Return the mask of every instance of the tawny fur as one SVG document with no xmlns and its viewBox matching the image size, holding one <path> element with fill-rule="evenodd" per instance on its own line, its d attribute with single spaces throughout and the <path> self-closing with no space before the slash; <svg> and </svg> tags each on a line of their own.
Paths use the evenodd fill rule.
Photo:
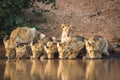
<svg viewBox="0 0 120 80">
<path fill-rule="evenodd" d="M 73 30 L 72 25 L 66 26 L 65 24 L 61 24 L 62 31 L 61 40 L 62 43 L 66 42 L 70 40 L 72 35 L 72 28 Z"/>
<path fill-rule="evenodd" d="M 107 39 L 98 35 L 94 35 L 96 36 L 91 37 L 87 40 L 84 42 L 86 43 L 87 55 L 83 58 L 92 58 L 90 59 L 97 58 L 102 58 L 102 54 L 106 55 L 110 55 L 109 51 L 108 51 L 110 47 L 109 43 Z"/>
<path fill-rule="evenodd" d="M 70 38 L 72 39 L 67 42 L 61 43 L 57 43 L 57 46 L 59 54 L 59 58 L 61 59 L 70 58 L 68 59 L 73 59 L 77 58 L 80 53 L 83 52 L 84 54 L 85 50 L 84 47 L 85 49 L 85 44 L 83 39 L 84 38 L 80 36 L 79 38 L 77 37 Z M 80 40 L 80 38 L 81 38 L 81 39 Z"/>
<path fill-rule="evenodd" d="M 22 43 L 24 43 L 29 44 L 29 43 L 37 41 L 45 37 L 46 36 L 42 33 L 38 32 L 35 28 L 23 27 L 19 27 L 15 29 L 11 32 L 10 37 L 11 38 L 7 39 L 6 38 L 3 40 L 6 52 L 6 56 L 9 58 L 14 58 L 10 56 L 13 55 L 11 51 L 9 50 L 15 49 L 17 46 L 18 45 Z"/>
<path fill-rule="evenodd" d="M 47 43 L 44 47 L 45 50 L 47 54 L 47 56 L 49 59 L 57 57 L 54 55 L 57 55 L 58 50 L 57 52 L 57 42 L 50 41 L 52 42 L 47 42 Z"/>
<path fill-rule="evenodd" d="M 23 58 L 23 56 L 27 55 L 27 52 L 26 45 L 21 45 L 17 47 L 16 48 L 16 58 L 18 59 Z"/>
<path fill-rule="evenodd" d="M 32 58 L 39 58 L 39 57 L 43 58 L 47 58 L 47 54 L 44 47 L 46 46 L 48 42 L 54 42 L 56 41 L 56 38 L 55 41 L 54 40 L 52 37 L 47 38 L 47 37 L 43 39 L 42 39 L 35 43 L 31 43 L 32 53 L 33 54 Z"/>
</svg>

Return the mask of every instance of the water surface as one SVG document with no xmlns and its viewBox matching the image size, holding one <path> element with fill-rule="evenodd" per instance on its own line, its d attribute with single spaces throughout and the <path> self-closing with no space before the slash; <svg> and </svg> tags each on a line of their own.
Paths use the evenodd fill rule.
<svg viewBox="0 0 120 80">
<path fill-rule="evenodd" d="M 28 59 L 20 60 L 14 60 L 16 59 L 9 60 L 1 59 L 0 62 L 0 80 L 120 80 L 120 60 L 99 59 L 100 60 L 26 60 Z"/>
</svg>

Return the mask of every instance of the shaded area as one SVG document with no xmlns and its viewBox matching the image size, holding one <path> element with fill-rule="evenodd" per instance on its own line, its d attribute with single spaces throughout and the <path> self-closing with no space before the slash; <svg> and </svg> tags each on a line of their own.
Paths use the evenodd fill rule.
<svg viewBox="0 0 120 80">
<path fill-rule="evenodd" d="M 7 58 L 5 55 L 5 50 L 4 45 L 2 39 L 0 42 L 0 59 L 3 58 L 3 59 Z"/>
</svg>

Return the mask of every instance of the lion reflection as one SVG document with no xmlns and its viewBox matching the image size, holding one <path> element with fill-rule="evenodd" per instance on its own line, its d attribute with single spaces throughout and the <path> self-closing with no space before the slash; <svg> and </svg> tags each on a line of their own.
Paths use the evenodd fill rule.
<svg viewBox="0 0 120 80">
<path fill-rule="evenodd" d="M 16 60 L 9 60 L 11 61 L 6 61 L 6 63 L 4 75 L 4 79 L 7 80 L 24 80 L 22 79 L 27 80 L 31 80 L 30 77 L 31 79 L 30 75 L 30 72 L 27 71 L 31 68 L 29 66 L 28 68 L 29 62 L 28 61 Z"/>
<path fill-rule="evenodd" d="M 88 61 L 88 64 L 86 68 L 86 80 L 107 80 L 107 78 L 109 67 L 109 61 L 99 60 L 92 60 Z"/>
<path fill-rule="evenodd" d="M 58 69 L 57 76 L 59 80 L 78 80 L 82 79 L 82 80 L 86 77 L 84 75 L 85 73 L 85 65 L 84 61 L 70 60 L 59 60 L 59 65 Z"/>
<path fill-rule="evenodd" d="M 57 73 L 58 65 L 58 61 L 56 60 L 47 60 L 47 63 L 45 67 L 45 74 L 47 78 L 48 79 L 55 80 L 57 77 Z"/>
<path fill-rule="evenodd" d="M 45 73 L 44 73 L 46 62 L 44 59 L 43 61 L 37 60 L 32 60 L 32 62 L 31 75 L 33 80 L 40 80 L 45 79 Z"/>
<path fill-rule="evenodd" d="M 6 61 L 6 65 L 4 73 L 4 76 L 5 80 L 7 79 L 10 80 L 17 80 L 17 76 L 16 71 L 15 61 Z"/>
</svg>

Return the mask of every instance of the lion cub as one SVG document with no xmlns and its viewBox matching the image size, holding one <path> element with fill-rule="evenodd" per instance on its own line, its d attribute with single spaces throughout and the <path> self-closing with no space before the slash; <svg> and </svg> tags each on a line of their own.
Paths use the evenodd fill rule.
<svg viewBox="0 0 120 80">
<path fill-rule="evenodd" d="M 94 35 L 96 36 L 91 37 L 87 40 L 85 41 L 87 52 L 87 53 L 85 57 L 83 57 L 83 59 L 88 58 L 94 59 L 95 58 L 102 58 L 102 54 L 106 55 L 110 55 L 110 53 L 108 51 L 110 47 L 109 43 L 107 39 L 98 35 Z"/>
<path fill-rule="evenodd" d="M 37 58 L 35 59 L 39 58 L 43 51 L 43 45 L 40 41 L 36 43 L 35 44 L 31 43 L 32 57 L 30 58 Z"/>
<path fill-rule="evenodd" d="M 35 43 L 31 43 L 31 47 L 33 56 L 30 58 L 37 58 L 42 57 L 43 58 L 47 58 L 47 55 L 45 51 L 44 47 L 47 43 L 49 41 L 53 41 L 53 38 L 49 37 L 51 38 L 45 38 L 41 40 L 39 40 L 39 41 Z"/>
<path fill-rule="evenodd" d="M 72 59 L 81 58 L 84 54 L 86 52 L 85 47 L 85 43 L 81 41 L 76 41 L 78 42 L 72 42 L 68 43 L 68 47 L 66 49 L 67 53 L 66 57 L 67 55 L 68 59 Z"/>
<path fill-rule="evenodd" d="M 66 43 L 57 42 L 57 47 L 59 55 L 59 58 L 62 59 L 66 59 L 66 54 L 67 54 L 65 50 L 67 48 L 66 44 L 67 45 Z"/>
<path fill-rule="evenodd" d="M 84 39 L 86 39 L 81 36 L 77 36 L 77 37 L 70 38 L 72 39 L 67 42 L 61 43 L 57 43 L 57 46 L 59 54 L 59 58 L 62 59 L 68 58 L 69 59 L 74 59 L 79 57 L 79 59 L 81 55 L 82 57 L 82 53 L 85 53 L 86 52 L 85 47 Z"/>
<path fill-rule="evenodd" d="M 47 56 L 49 59 L 57 57 L 57 51 L 58 53 L 57 48 L 57 42 L 51 41 L 52 42 L 47 42 L 47 43 L 44 47 L 45 50 L 47 54 Z"/>
<path fill-rule="evenodd" d="M 65 24 L 61 24 L 62 32 L 61 39 L 61 43 L 63 43 L 70 40 L 71 39 L 72 31 L 73 28 L 72 25 L 66 26 Z"/>
<path fill-rule="evenodd" d="M 26 45 L 20 45 L 16 47 L 16 58 L 19 59 L 28 54 L 27 53 Z"/>
</svg>

